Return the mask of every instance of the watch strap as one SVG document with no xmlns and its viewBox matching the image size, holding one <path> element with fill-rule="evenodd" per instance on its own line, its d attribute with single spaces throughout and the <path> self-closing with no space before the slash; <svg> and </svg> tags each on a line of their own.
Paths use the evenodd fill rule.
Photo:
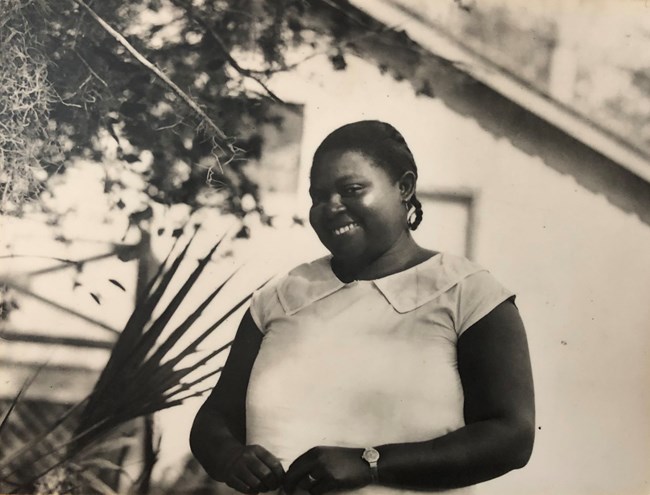
<svg viewBox="0 0 650 495">
<path fill-rule="evenodd" d="M 375 461 L 369 463 L 370 467 L 371 475 L 371 479 L 373 483 L 378 483 L 379 479 L 378 475 L 378 471 L 377 462 Z"/>
<path fill-rule="evenodd" d="M 379 481 L 378 468 L 378 461 L 380 456 L 378 451 L 371 447 L 365 449 L 362 455 L 362 457 L 369 465 L 371 475 L 371 479 L 373 483 L 377 483 Z"/>
</svg>

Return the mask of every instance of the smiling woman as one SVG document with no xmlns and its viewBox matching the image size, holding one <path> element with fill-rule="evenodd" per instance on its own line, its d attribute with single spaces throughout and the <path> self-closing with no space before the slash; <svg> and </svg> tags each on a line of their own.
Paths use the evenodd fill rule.
<svg viewBox="0 0 650 495">
<path fill-rule="evenodd" d="M 192 450 L 210 476 L 245 494 L 279 490 L 289 493 L 405 494 L 425 491 L 471 493 L 471 486 L 527 464 L 535 431 L 533 389 L 525 332 L 512 295 L 483 268 L 459 256 L 423 249 L 410 236 L 423 216 L 416 194 L 417 168 L 403 137 L 389 124 L 365 120 L 339 128 L 327 137 L 315 153 L 311 174 L 310 224 L 331 255 L 302 265 L 256 292 L 241 324 L 220 381 L 196 417 L 191 437 Z"/>
<path fill-rule="evenodd" d="M 339 277 L 377 278 L 388 274 L 396 268 L 402 268 L 430 257 L 433 253 L 421 249 L 413 242 L 408 229 L 415 230 L 422 219 L 421 206 L 415 195 L 417 169 L 412 155 L 402 136 L 391 126 L 378 122 L 363 122 L 342 127 L 328 136 L 316 151 L 312 168 L 310 192 L 313 204 L 310 213 L 311 224 L 323 244 L 334 256 L 335 269 L 340 270 Z M 362 273 L 349 273 L 351 268 L 364 266 Z M 408 217 L 410 208 L 414 208 L 414 220 L 410 222 Z"/>
<path fill-rule="evenodd" d="M 395 188 L 392 179 L 366 156 L 356 151 L 332 151 L 319 158 L 312 169 L 311 184 L 311 194 L 313 202 L 310 212 L 310 222 L 322 243 L 334 256 L 337 261 L 355 264 L 363 259 L 374 260 L 395 249 L 400 249 L 408 237 L 404 228 L 406 212 L 401 203 L 406 203 L 413 190 L 414 178 L 413 173 L 408 171 L 402 179 L 400 189 Z"/>
</svg>

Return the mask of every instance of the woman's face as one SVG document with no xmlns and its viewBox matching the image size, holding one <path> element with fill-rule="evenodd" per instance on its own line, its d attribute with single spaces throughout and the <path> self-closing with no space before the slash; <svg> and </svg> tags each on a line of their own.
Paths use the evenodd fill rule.
<svg viewBox="0 0 650 495">
<path fill-rule="evenodd" d="M 406 212 L 399 183 L 394 181 L 382 167 L 374 163 L 372 159 L 357 151 L 332 151 L 321 156 L 314 162 L 311 172 L 310 194 L 313 202 L 310 211 L 310 223 L 324 246 L 338 259 L 355 260 L 361 262 L 372 262 L 388 251 L 406 232 Z"/>
</svg>

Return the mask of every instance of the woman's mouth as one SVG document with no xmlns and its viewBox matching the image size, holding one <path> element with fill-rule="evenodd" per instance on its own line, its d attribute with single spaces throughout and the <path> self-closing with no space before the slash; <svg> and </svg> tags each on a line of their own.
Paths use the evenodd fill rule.
<svg viewBox="0 0 650 495">
<path fill-rule="evenodd" d="M 356 222 L 352 222 L 345 225 L 333 229 L 333 232 L 335 236 L 340 236 L 350 232 L 358 228 L 359 226 Z"/>
</svg>

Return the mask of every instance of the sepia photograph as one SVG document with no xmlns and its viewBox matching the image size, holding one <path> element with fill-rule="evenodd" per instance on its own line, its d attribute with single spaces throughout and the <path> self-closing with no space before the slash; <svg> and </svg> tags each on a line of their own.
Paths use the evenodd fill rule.
<svg viewBox="0 0 650 495">
<path fill-rule="evenodd" d="M 0 494 L 33 495 L 400 495 L 650 495 L 650 1 L 633 0 L 0 0 Z"/>
</svg>

